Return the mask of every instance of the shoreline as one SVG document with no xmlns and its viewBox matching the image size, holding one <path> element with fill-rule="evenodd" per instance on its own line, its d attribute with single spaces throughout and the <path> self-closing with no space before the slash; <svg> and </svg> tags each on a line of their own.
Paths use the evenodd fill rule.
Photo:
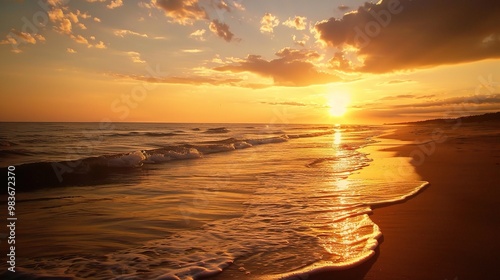
<svg viewBox="0 0 500 280">
<path fill-rule="evenodd" d="M 381 256 L 364 279 L 500 279 L 500 272 L 496 267 L 497 253 L 500 249 L 497 238 L 500 234 L 500 226 L 498 219 L 500 212 L 497 206 L 500 202 L 500 178 L 498 174 L 500 159 L 500 147 L 497 141 L 499 123 L 487 123 L 481 132 L 474 131 L 478 126 L 445 127 L 436 125 L 414 125 L 400 128 L 396 135 L 388 136 L 421 143 L 386 149 L 402 156 L 413 155 L 415 170 L 425 180 L 430 181 L 431 185 L 428 189 L 402 204 L 376 209 L 371 219 L 379 225 L 386 238 L 381 247 Z M 433 133 L 436 129 L 440 130 L 438 138 Z M 436 140 L 428 143 L 429 139 Z"/>
<path fill-rule="evenodd" d="M 404 193 L 404 197 L 399 200 L 383 202 L 373 205 L 369 205 L 372 211 L 369 215 L 371 220 L 374 211 L 378 211 L 379 208 L 390 207 L 393 205 L 401 204 L 419 195 L 429 187 L 429 182 L 421 180 L 421 176 L 416 173 L 413 166 L 410 163 L 410 158 L 397 156 L 391 151 L 384 150 L 410 144 L 410 142 L 396 139 L 388 139 L 383 136 L 390 135 L 394 131 L 387 131 L 376 137 L 377 141 L 361 148 L 359 151 L 364 153 L 373 160 L 369 165 L 349 175 L 349 179 L 356 180 L 370 180 L 378 183 L 395 179 L 402 182 L 413 182 L 420 185 L 417 191 L 410 193 Z M 261 276 L 257 279 L 264 279 L 269 280 L 273 279 L 296 280 L 351 279 L 364 279 L 378 259 L 381 253 L 380 246 L 384 241 L 384 229 L 378 225 L 382 233 L 376 240 L 378 243 L 369 256 L 358 263 L 349 265 L 345 267 L 311 265 L 298 270 L 275 275 Z M 229 268 L 217 276 L 208 279 L 233 279 L 230 277 L 235 277 L 234 268 Z M 397 175 L 390 172 L 381 172 L 381 170 L 390 170 L 394 168 L 398 169 Z M 253 279 L 251 274 L 244 279 Z"/>
<path fill-rule="evenodd" d="M 414 168 L 410 163 L 410 157 L 403 157 L 392 151 L 386 151 L 386 149 L 395 148 L 410 144 L 406 139 L 400 139 L 388 137 L 397 133 L 397 130 L 392 129 L 374 138 L 377 142 L 361 148 L 360 151 L 364 153 L 373 160 L 369 165 L 349 176 L 350 179 L 367 180 L 388 180 L 395 179 L 403 181 L 414 181 L 418 183 L 424 184 L 419 190 L 398 201 L 370 205 L 372 211 L 369 215 L 371 220 L 378 225 L 383 235 L 377 240 L 378 244 L 374 251 L 374 255 L 356 266 L 341 270 L 335 270 L 326 267 L 322 270 L 318 270 L 307 273 L 301 278 L 296 279 L 320 280 L 335 279 L 360 279 L 365 279 L 365 276 L 369 274 L 373 267 L 378 261 L 382 253 L 381 246 L 385 241 L 385 232 L 383 227 L 373 220 L 373 214 L 383 208 L 390 207 L 404 203 L 417 197 L 424 192 L 430 187 L 430 183 L 422 180 L 421 176 L 417 174 Z M 397 173 L 389 172 L 390 170 L 399 169 Z"/>
<path fill-rule="evenodd" d="M 380 227 L 383 235 L 380 239 L 375 256 L 354 268 L 341 271 L 327 271 L 309 274 L 307 280 L 338 279 L 441 279 L 500 279 L 500 271 L 496 267 L 497 254 L 500 250 L 500 244 L 497 239 L 500 234 L 500 223 L 498 223 L 500 198 L 500 179 L 498 172 L 500 165 L 500 147 L 497 142 L 499 124 L 493 122 L 483 135 L 477 135 L 466 126 L 446 130 L 434 125 L 411 125 L 397 128 L 395 133 L 380 136 L 383 140 L 368 147 L 369 152 L 392 153 L 391 159 L 376 157 L 370 165 L 354 176 L 365 178 L 372 172 L 379 172 L 383 162 L 400 157 L 413 157 L 412 165 L 419 179 L 430 181 L 430 184 L 408 199 L 395 203 L 372 206 L 371 220 Z M 402 175 L 409 174 L 404 172 L 397 172 Z M 433 133 L 439 128 L 439 134 Z"/>
</svg>

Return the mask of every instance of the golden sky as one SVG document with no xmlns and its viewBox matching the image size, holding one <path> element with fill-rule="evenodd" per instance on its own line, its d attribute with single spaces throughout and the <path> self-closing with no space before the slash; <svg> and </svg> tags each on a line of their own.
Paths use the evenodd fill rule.
<svg viewBox="0 0 500 280">
<path fill-rule="evenodd" d="M 500 2 L 492 0 L 437 1 L 433 0 L 382 0 L 378 2 L 351 0 L 308 1 L 294 0 L 157 0 L 130 1 L 112 0 L 52 0 L 20 1 L 10 0 L 0 2 L 1 109 L 0 121 L 68 121 L 165 122 L 340 123 L 373 124 L 477 114 L 500 110 Z"/>
</svg>

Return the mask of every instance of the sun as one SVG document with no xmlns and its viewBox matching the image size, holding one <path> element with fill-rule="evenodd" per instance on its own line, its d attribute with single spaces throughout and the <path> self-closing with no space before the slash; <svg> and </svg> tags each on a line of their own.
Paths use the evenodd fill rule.
<svg viewBox="0 0 500 280">
<path fill-rule="evenodd" d="M 336 93 L 331 93 L 328 98 L 328 100 L 329 114 L 333 117 L 340 117 L 347 113 L 350 100 L 350 98 L 349 94 L 341 92 L 334 92 Z"/>
</svg>

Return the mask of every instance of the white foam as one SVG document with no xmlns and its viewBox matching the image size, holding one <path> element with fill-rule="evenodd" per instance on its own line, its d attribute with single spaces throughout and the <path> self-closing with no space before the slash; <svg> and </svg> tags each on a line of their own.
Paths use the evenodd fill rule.
<svg viewBox="0 0 500 280">
<path fill-rule="evenodd" d="M 146 157 L 141 151 L 136 151 L 131 153 L 114 158 L 108 159 L 106 162 L 107 166 L 112 167 L 137 167 L 141 166 Z"/>
<path fill-rule="evenodd" d="M 173 159 L 171 156 L 163 154 L 152 154 L 154 155 L 150 155 L 145 162 L 150 163 L 159 163 L 171 161 Z"/>
<path fill-rule="evenodd" d="M 177 159 L 187 159 L 200 158 L 203 156 L 202 155 L 197 149 L 193 148 L 189 148 L 188 150 L 181 152 L 172 151 L 168 151 L 164 156 L 166 156 Z"/>
<path fill-rule="evenodd" d="M 252 147 L 252 144 L 249 143 L 244 141 L 240 141 L 242 142 L 238 142 L 234 144 L 235 148 L 238 149 L 243 149 Z"/>
</svg>

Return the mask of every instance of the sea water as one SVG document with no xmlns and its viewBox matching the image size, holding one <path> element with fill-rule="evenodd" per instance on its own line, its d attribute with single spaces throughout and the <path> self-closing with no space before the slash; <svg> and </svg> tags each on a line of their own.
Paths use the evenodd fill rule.
<svg viewBox="0 0 500 280">
<path fill-rule="evenodd" d="M 66 277 L 74 279 L 201 279 L 216 275 L 223 278 L 225 270 L 232 269 L 247 279 L 276 278 L 323 267 L 344 268 L 359 264 L 373 255 L 382 231 L 369 218 L 372 205 L 404 199 L 424 186 L 425 182 L 413 181 L 351 179 L 350 175 L 369 165 L 373 159 L 359 149 L 371 144 L 383 129 L 375 126 L 229 124 L 75 123 L 3 123 L 0 133 L 0 168 L 7 173 L 7 166 L 16 166 L 16 226 L 16 270 L 29 280 L 39 276 Z M 7 242 L 1 242 L 2 253 L 7 251 Z"/>
</svg>

